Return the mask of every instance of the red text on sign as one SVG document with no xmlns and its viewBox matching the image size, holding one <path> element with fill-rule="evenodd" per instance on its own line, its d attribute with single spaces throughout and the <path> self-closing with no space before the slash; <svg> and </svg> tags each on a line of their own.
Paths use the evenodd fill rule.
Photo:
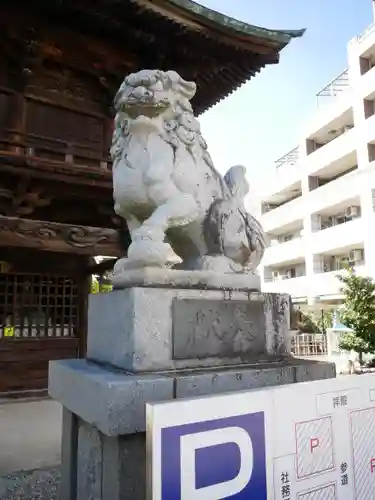
<svg viewBox="0 0 375 500">
<path fill-rule="evenodd" d="M 318 447 L 320 443 L 319 439 L 315 437 L 310 439 L 310 452 L 313 453 L 314 451 L 314 449 L 318 448 Z M 375 466 L 375 460 L 374 462 L 374 468 Z"/>
</svg>

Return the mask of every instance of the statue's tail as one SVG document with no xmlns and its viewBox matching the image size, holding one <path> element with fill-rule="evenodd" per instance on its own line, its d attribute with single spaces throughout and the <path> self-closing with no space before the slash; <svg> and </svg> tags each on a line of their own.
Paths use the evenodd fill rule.
<svg viewBox="0 0 375 500">
<path fill-rule="evenodd" d="M 241 214 L 245 221 L 246 234 L 249 244 L 250 249 L 252 253 L 251 258 L 251 268 L 256 269 L 260 263 L 263 257 L 265 250 L 267 246 L 265 234 L 263 229 L 261 225 L 257 219 L 250 214 L 241 212 Z"/>
<path fill-rule="evenodd" d="M 237 202 L 238 209 L 245 223 L 245 229 L 251 253 L 251 266 L 254 270 L 260 263 L 264 254 L 267 245 L 264 231 L 258 220 L 250 214 L 247 213 L 244 207 L 244 199 L 249 190 L 249 185 L 246 176 L 246 168 L 241 165 L 237 165 L 230 168 L 224 177 L 224 179 L 230 190 L 232 196 Z"/>
<path fill-rule="evenodd" d="M 249 185 L 246 178 L 246 168 L 241 165 L 237 165 L 230 168 L 227 172 L 224 177 L 225 182 L 228 187 L 232 197 L 236 199 L 241 206 L 245 197 L 248 193 L 249 189 Z"/>
</svg>

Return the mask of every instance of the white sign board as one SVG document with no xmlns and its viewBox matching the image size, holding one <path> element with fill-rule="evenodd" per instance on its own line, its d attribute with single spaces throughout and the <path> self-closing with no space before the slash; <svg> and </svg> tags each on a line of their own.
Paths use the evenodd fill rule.
<svg viewBox="0 0 375 500">
<path fill-rule="evenodd" d="M 250 500 L 375 500 L 375 375 L 353 375 L 335 379 L 247 391 L 221 395 L 147 405 L 147 435 L 149 500 Z"/>
</svg>

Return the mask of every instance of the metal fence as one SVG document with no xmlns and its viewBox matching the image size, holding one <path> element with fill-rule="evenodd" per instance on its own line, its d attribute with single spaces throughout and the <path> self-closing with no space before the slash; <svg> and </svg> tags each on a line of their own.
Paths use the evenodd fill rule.
<svg viewBox="0 0 375 500">
<path fill-rule="evenodd" d="M 291 352 L 296 356 L 302 357 L 311 356 L 321 356 L 327 354 L 327 342 L 326 335 L 320 333 L 318 334 L 307 334 L 299 333 L 292 337 L 291 342 Z"/>
</svg>

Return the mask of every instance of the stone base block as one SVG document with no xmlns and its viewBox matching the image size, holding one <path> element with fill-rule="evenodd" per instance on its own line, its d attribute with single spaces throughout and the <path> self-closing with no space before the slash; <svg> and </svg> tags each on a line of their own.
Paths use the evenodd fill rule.
<svg viewBox="0 0 375 500">
<path fill-rule="evenodd" d="M 67 409 L 86 422 L 97 427 L 101 433 L 110 436 L 115 436 L 145 431 L 145 403 L 159 401 L 216 394 L 227 392 L 243 390 L 330 378 L 335 377 L 335 365 L 331 363 L 309 361 L 297 359 L 282 364 L 234 367 L 229 369 L 198 370 L 152 374 L 126 374 L 120 371 L 99 366 L 83 359 L 51 361 L 49 372 L 49 395 L 58 401 Z"/>
<path fill-rule="evenodd" d="M 133 372 L 139 372 L 225 366 L 263 362 L 278 362 L 289 354 L 290 298 L 284 294 L 262 294 L 258 292 L 154 288 L 141 287 L 113 291 L 112 293 L 91 295 L 89 306 L 89 333 L 87 351 L 88 358 L 101 363 L 106 363 Z"/>
<path fill-rule="evenodd" d="M 205 270 L 197 270 L 191 271 L 151 267 L 136 269 L 127 269 L 125 273 L 114 274 L 111 280 L 114 288 L 119 289 L 135 287 L 171 288 L 188 289 L 201 289 L 243 291 L 259 291 L 261 283 L 259 275 L 252 273 L 245 274 L 227 273 L 221 273 Z"/>
<path fill-rule="evenodd" d="M 238 368 L 136 375 L 103 368 L 84 360 L 66 360 L 50 362 L 49 394 L 63 405 L 62 470 L 61 500 L 90 500 L 97 497 L 103 500 L 146 500 L 146 449 L 145 430 L 146 426 L 145 403 L 250 389 L 335 377 L 335 364 L 294 359 L 292 362 L 273 366 L 265 365 Z"/>
</svg>

